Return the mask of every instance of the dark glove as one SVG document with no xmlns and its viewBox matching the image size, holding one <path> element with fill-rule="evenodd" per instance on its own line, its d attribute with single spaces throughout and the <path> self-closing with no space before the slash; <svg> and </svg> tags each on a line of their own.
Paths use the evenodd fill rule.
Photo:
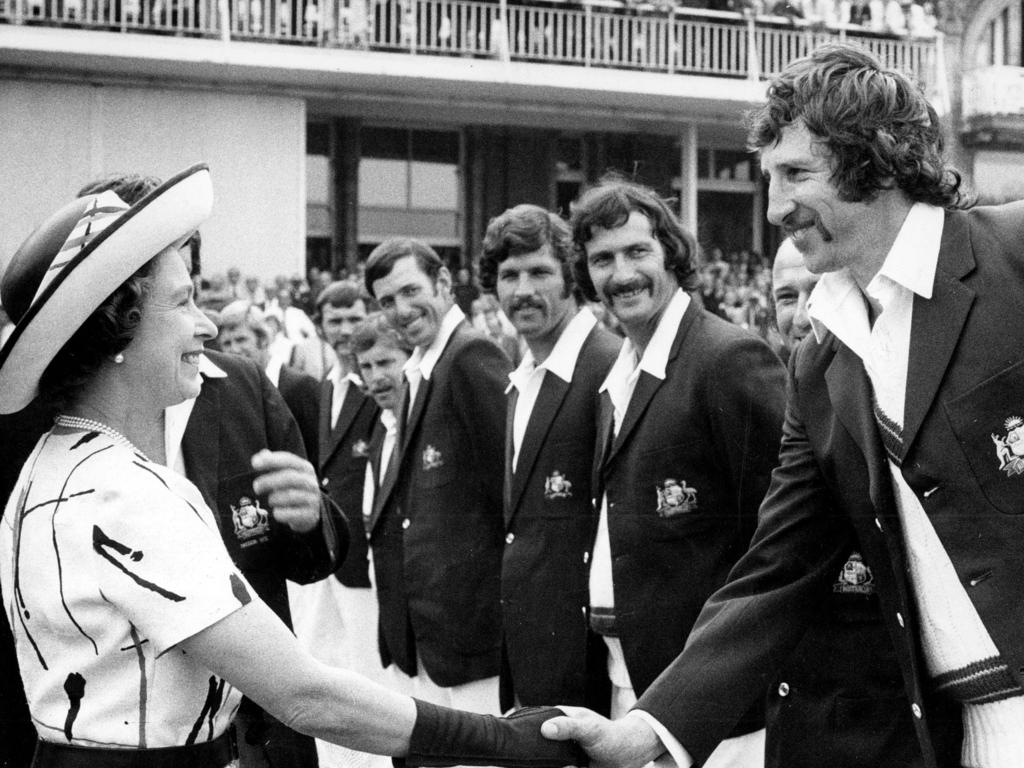
<svg viewBox="0 0 1024 768">
<path fill-rule="evenodd" d="M 551 741 L 540 734 L 541 723 L 565 713 L 555 707 L 526 707 L 502 718 L 450 709 L 414 699 L 417 710 L 417 719 L 411 736 L 409 754 L 404 758 L 395 758 L 394 763 L 399 768 L 437 768 L 443 766 L 506 766 L 510 768 L 562 768 L 566 766 L 587 766 L 588 758 L 575 741 Z"/>
</svg>

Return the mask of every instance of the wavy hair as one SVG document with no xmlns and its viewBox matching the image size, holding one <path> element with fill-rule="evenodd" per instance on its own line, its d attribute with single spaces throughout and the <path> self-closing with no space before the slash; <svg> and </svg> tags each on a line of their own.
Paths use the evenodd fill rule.
<svg viewBox="0 0 1024 768">
<path fill-rule="evenodd" d="M 813 135 L 822 139 L 832 156 L 834 184 L 841 199 L 848 202 L 871 201 L 881 190 L 900 189 L 912 200 L 949 208 L 965 207 L 969 204 L 961 188 L 961 175 L 942 160 L 943 141 L 937 114 L 918 86 L 898 70 L 884 67 L 871 53 L 850 44 L 825 44 L 816 49 L 811 56 L 795 61 L 769 84 L 766 104 L 748 114 L 748 146 L 754 152 L 778 142 L 785 127 L 801 120 Z"/>
<path fill-rule="evenodd" d="M 121 352 L 129 345 L 142 318 L 145 300 L 152 286 L 151 274 L 156 260 L 155 256 L 124 282 L 93 312 L 64 345 L 49 364 L 40 378 L 40 396 L 61 411 L 73 403 L 106 360 Z"/>
<path fill-rule="evenodd" d="M 564 297 L 573 293 L 578 301 L 581 297 L 576 287 L 572 269 L 573 255 L 572 233 L 567 224 L 557 215 L 533 204 L 521 204 L 507 210 L 490 221 L 487 227 L 482 246 L 482 254 L 479 264 L 479 277 L 481 288 L 488 293 L 495 293 L 499 265 L 510 257 L 534 252 L 546 245 L 550 246 L 551 255 L 560 265 L 565 288 Z"/>
<path fill-rule="evenodd" d="M 667 201 L 650 188 L 624 179 L 616 175 L 605 177 L 595 186 L 584 192 L 578 200 L 572 204 L 570 223 L 575 251 L 573 266 L 576 283 L 585 298 L 590 301 L 599 300 L 589 273 L 585 244 L 591 240 L 595 228 L 614 229 L 623 226 L 633 212 L 642 213 L 650 222 L 653 236 L 659 241 L 664 251 L 665 269 L 674 273 L 680 286 L 686 291 L 694 291 L 700 279 L 696 270 L 697 246 L 694 237 L 685 230 Z"/>
</svg>

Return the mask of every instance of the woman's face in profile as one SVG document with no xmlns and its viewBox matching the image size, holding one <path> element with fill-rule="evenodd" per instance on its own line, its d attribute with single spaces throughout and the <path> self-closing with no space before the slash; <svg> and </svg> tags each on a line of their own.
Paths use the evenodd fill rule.
<svg viewBox="0 0 1024 768">
<path fill-rule="evenodd" d="M 156 257 L 151 275 L 151 287 L 143 299 L 141 319 L 132 341 L 124 352 L 124 362 L 119 366 L 128 377 L 135 396 L 161 409 L 197 396 L 200 389 L 199 361 L 205 342 L 216 335 L 216 327 L 195 304 L 194 289 L 185 261 L 178 249 L 168 248 Z"/>
</svg>

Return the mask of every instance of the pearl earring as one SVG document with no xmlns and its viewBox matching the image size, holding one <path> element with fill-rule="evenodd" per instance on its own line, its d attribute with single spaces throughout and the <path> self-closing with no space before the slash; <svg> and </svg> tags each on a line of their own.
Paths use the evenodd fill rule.
<svg viewBox="0 0 1024 768">
<path fill-rule="evenodd" d="M 125 360 L 123 353 L 117 353 L 113 359 L 114 364 L 122 364 Z"/>
</svg>

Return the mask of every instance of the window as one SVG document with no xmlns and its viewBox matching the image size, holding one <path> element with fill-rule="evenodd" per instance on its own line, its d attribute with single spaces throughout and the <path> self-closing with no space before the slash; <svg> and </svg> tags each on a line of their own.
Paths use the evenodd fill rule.
<svg viewBox="0 0 1024 768">
<path fill-rule="evenodd" d="M 414 130 L 400 128 L 367 126 L 361 133 L 361 156 L 359 166 L 359 241 L 365 245 L 392 236 L 416 237 L 436 247 L 459 247 L 461 243 L 461 220 L 460 133 L 452 131 Z"/>
</svg>

